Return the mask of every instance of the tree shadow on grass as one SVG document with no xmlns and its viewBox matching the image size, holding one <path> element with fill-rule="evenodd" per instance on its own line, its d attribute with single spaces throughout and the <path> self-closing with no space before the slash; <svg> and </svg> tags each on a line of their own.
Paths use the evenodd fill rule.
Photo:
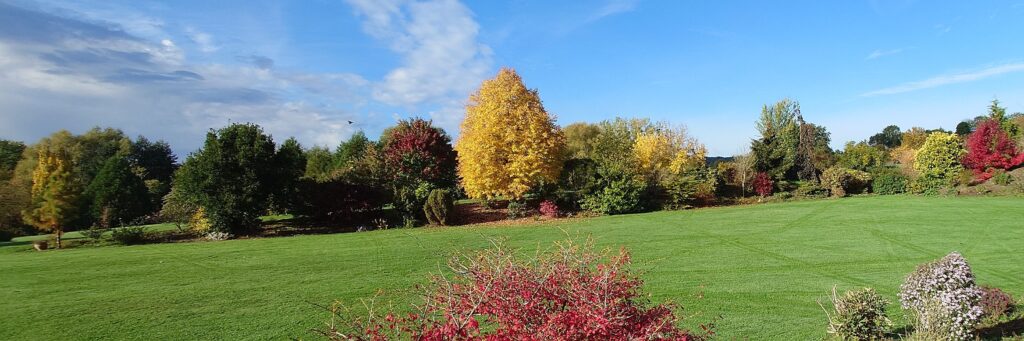
<svg viewBox="0 0 1024 341">
<path fill-rule="evenodd" d="M 1003 321 L 996 324 L 978 329 L 979 338 L 982 340 L 1000 340 L 1006 337 L 1015 337 L 1024 335 L 1024 316 L 1016 316 L 1014 319 Z"/>
</svg>

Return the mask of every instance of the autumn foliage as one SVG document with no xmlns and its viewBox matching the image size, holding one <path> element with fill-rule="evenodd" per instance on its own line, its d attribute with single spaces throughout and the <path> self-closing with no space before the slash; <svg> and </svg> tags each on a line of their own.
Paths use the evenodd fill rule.
<svg viewBox="0 0 1024 341">
<path fill-rule="evenodd" d="M 996 170 L 1006 170 L 1024 163 L 1024 153 L 1020 152 L 1014 142 L 996 120 L 988 119 L 979 123 L 975 131 L 968 136 L 966 142 L 967 152 L 963 160 L 963 164 L 974 172 L 977 178 L 984 180 L 990 178 Z"/>
<path fill-rule="evenodd" d="M 769 174 L 765 172 L 760 172 L 756 174 L 752 184 L 756 193 L 762 197 L 766 197 L 772 195 L 774 190 L 774 182 Z"/>
<path fill-rule="evenodd" d="M 75 215 L 77 192 L 71 172 L 71 166 L 66 154 L 55 148 L 47 148 L 40 146 L 38 153 L 38 163 L 33 172 L 33 178 L 31 192 L 31 208 L 24 211 L 23 216 L 24 220 L 42 231 L 55 233 L 57 248 L 61 247 L 61 240 L 63 233 Z"/>
<path fill-rule="evenodd" d="M 439 128 L 434 127 L 430 121 L 417 118 L 409 120 L 402 120 L 395 126 L 386 130 L 382 136 L 384 162 L 386 167 L 396 180 L 413 181 L 425 181 L 439 187 L 446 187 L 453 186 L 456 180 L 455 175 L 456 157 L 447 134 Z"/>
<path fill-rule="evenodd" d="M 693 335 L 677 326 L 678 320 L 671 305 L 649 305 L 642 291 L 643 282 L 630 269 L 631 258 L 628 252 L 621 250 L 615 255 L 593 252 L 590 244 L 581 245 L 569 242 L 559 244 L 553 252 L 540 254 L 535 260 L 518 257 L 519 252 L 501 246 L 474 254 L 453 258 L 449 265 L 456 274 L 452 276 L 435 275 L 425 288 L 424 303 L 417 308 L 415 313 L 400 315 L 389 313 L 354 320 L 351 324 L 330 323 L 322 333 L 331 340 L 388 340 L 395 339 L 440 340 L 646 340 L 654 339 L 699 340 L 705 337 Z M 336 305 L 332 310 L 338 318 L 340 310 Z M 706 333 L 711 334 L 711 327 L 704 327 Z"/>
<path fill-rule="evenodd" d="M 489 198 L 499 196 L 515 199 L 520 198 L 541 183 L 552 183 L 556 181 L 561 170 L 563 161 L 564 135 L 543 107 L 537 91 L 526 88 L 521 79 L 512 69 L 503 68 L 494 79 L 484 81 L 479 90 L 470 96 L 465 118 L 461 125 L 460 137 L 455 147 L 458 152 L 458 171 L 467 195 L 474 198 Z"/>
</svg>

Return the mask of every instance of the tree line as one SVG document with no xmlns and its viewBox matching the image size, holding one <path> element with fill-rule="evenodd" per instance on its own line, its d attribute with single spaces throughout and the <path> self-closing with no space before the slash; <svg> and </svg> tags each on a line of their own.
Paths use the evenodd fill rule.
<svg viewBox="0 0 1024 341">
<path fill-rule="evenodd" d="M 749 153 L 710 161 L 705 147 L 682 127 L 643 118 L 615 118 L 595 123 L 577 122 L 560 128 L 544 107 L 537 89 L 528 89 L 515 70 L 504 68 L 470 95 L 457 142 L 430 121 L 418 118 L 403 120 L 384 130 L 375 142 L 359 131 L 333 150 L 317 146 L 306 148 L 292 137 L 279 144 L 258 125 L 243 122 L 207 132 L 203 147 L 179 162 L 166 142 L 127 137 L 121 130 L 95 128 L 78 136 L 61 130 L 31 145 L 0 139 L 0 232 L 27 233 L 30 228 L 59 235 L 70 230 L 158 222 L 188 225 L 200 233 L 250 234 L 259 231 L 260 217 L 269 213 L 288 213 L 317 220 L 352 224 L 383 220 L 392 225 L 449 224 L 458 221 L 452 202 L 458 198 L 479 199 L 487 204 L 506 200 L 510 208 L 539 208 L 552 214 L 581 211 L 614 214 L 737 202 L 781 194 L 803 196 L 844 195 L 872 190 L 882 194 L 907 192 L 934 193 L 963 182 L 975 182 L 998 176 L 1024 162 L 1018 146 L 1024 134 L 1024 114 L 1009 115 L 993 100 L 988 113 L 960 123 L 954 132 L 937 129 L 887 127 L 863 141 L 847 143 L 843 150 L 832 150 L 828 129 L 806 120 L 797 101 L 786 99 L 762 107 L 756 125 L 759 136 L 751 141 Z"/>
</svg>

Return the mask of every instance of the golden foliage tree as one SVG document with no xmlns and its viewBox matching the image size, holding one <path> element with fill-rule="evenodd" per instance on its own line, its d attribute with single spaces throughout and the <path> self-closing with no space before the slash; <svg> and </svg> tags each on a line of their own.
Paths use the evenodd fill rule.
<svg viewBox="0 0 1024 341">
<path fill-rule="evenodd" d="M 478 91 L 470 96 L 465 118 L 461 125 L 461 133 L 455 147 L 458 153 L 458 171 L 468 196 L 475 198 L 489 198 L 500 196 L 516 199 L 520 198 L 532 188 L 542 183 L 556 181 L 563 164 L 564 135 L 544 108 L 537 91 L 526 88 L 518 74 L 510 68 L 503 68 L 495 78 L 484 81 Z"/>
<path fill-rule="evenodd" d="M 638 169 L 641 173 L 656 179 L 664 175 L 677 174 L 705 166 L 706 148 L 695 139 L 688 136 L 684 128 L 674 129 L 669 129 L 665 123 L 658 129 L 641 133 L 636 137 L 633 147 L 633 154 Z"/>
<path fill-rule="evenodd" d="M 63 153 L 45 148 L 39 148 L 37 165 L 33 173 L 33 179 L 31 193 L 32 206 L 22 213 L 24 220 L 44 232 L 55 233 L 57 248 L 61 248 L 61 239 L 65 228 L 75 217 L 77 194 L 68 156 Z"/>
</svg>

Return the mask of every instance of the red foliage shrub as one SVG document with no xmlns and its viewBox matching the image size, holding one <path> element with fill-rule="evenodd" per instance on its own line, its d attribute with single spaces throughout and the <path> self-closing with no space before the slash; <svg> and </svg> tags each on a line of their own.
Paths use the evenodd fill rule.
<svg viewBox="0 0 1024 341">
<path fill-rule="evenodd" d="M 1003 315 L 1011 313 L 1015 304 L 1014 297 L 998 288 L 986 286 L 981 286 L 982 294 L 980 304 L 985 317 L 997 318 Z"/>
<path fill-rule="evenodd" d="M 764 172 L 758 172 L 753 181 L 753 186 L 756 193 L 762 197 L 766 197 L 772 195 L 774 190 L 774 182 L 768 174 Z"/>
<path fill-rule="evenodd" d="M 556 203 L 550 200 L 545 200 L 540 203 L 539 208 L 540 213 L 544 216 L 550 218 L 557 218 L 560 214 L 559 208 Z"/>
<path fill-rule="evenodd" d="M 455 257 L 449 264 L 455 276 L 434 275 L 430 284 L 424 287 L 424 303 L 416 308 L 417 312 L 401 316 L 390 313 L 380 317 L 358 318 L 350 325 L 341 328 L 332 322 L 323 334 L 333 340 L 384 340 L 395 339 L 440 340 L 646 340 L 654 339 L 701 340 L 705 335 L 693 335 L 677 326 L 678 320 L 671 305 L 648 305 L 642 290 L 643 282 L 630 271 L 630 255 L 624 249 L 610 258 L 608 253 L 594 253 L 589 243 L 582 246 L 571 243 L 560 244 L 554 252 L 539 254 L 536 259 L 523 259 L 517 255 L 522 253 L 499 246 L 470 256 Z M 707 335 L 713 335 L 712 327 L 703 327 Z"/>
<path fill-rule="evenodd" d="M 975 131 L 969 135 L 966 141 L 967 153 L 962 161 L 967 168 L 971 169 L 979 180 L 986 180 L 992 176 L 996 170 L 1006 170 L 1024 163 L 1024 153 L 1019 152 L 1014 142 L 996 120 L 988 119 L 979 123 Z"/>
<path fill-rule="evenodd" d="M 449 187 L 455 184 L 456 154 L 451 145 L 450 138 L 442 129 L 432 126 L 431 122 L 418 118 L 400 121 L 397 125 L 386 130 L 382 135 L 383 150 L 385 166 L 397 180 L 412 180 L 425 181 L 440 187 Z"/>
</svg>

